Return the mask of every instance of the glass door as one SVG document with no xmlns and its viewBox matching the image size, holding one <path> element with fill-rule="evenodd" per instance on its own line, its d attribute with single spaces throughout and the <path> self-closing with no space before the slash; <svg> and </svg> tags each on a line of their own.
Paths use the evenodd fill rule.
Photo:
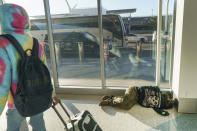
<svg viewBox="0 0 197 131">
<path fill-rule="evenodd" d="M 173 16 L 174 14 L 174 0 L 163 0 L 163 14 L 162 27 L 162 31 L 161 52 L 161 70 L 160 74 L 161 86 L 164 87 L 169 87 L 169 84 L 171 77 L 172 66 L 171 66 L 173 54 L 173 38 L 174 40 L 173 33 L 174 25 L 173 21 L 175 20 Z"/>
<path fill-rule="evenodd" d="M 137 86 L 144 85 L 155 85 L 155 79 L 156 61 L 152 56 L 153 52 L 152 48 L 154 44 L 153 35 L 157 28 L 157 16 L 158 0 L 153 0 L 149 1 L 145 0 L 127 0 L 123 2 L 120 0 L 112 1 L 114 0 L 110 0 L 106 1 L 103 1 L 103 8 L 104 6 L 107 14 L 111 13 L 120 18 L 113 22 L 116 28 L 113 29 L 113 33 L 108 35 L 104 35 L 104 49 L 107 53 L 104 54 L 106 79 L 106 86 L 125 86 L 127 87 L 133 85 Z M 110 19 L 111 21 L 114 19 Z M 105 25 L 104 20 L 103 23 Z"/>
<path fill-rule="evenodd" d="M 101 72 L 100 68 L 99 39 L 98 19 L 97 2 L 96 0 L 91 1 L 87 0 L 80 1 L 80 0 L 73 1 L 69 0 L 64 1 L 60 0 L 52 1 L 54 0 L 49 0 L 50 4 L 51 12 L 52 23 L 54 44 L 56 53 L 57 67 L 59 85 L 62 87 L 64 86 L 77 87 L 101 87 L 100 72 Z M 46 34 L 45 41 L 47 47 L 48 41 L 48 37 Z M 41 22 L 36 24 L 42 24 Z M 49 54 L 48 48 L 47 53 Z"/>
</svg>

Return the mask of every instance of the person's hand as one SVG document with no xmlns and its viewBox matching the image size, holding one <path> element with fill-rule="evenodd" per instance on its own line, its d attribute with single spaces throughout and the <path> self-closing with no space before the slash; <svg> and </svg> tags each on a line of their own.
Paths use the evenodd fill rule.
<svg viewBox="0 0 197 131">
<path fill-rule="evenodd" d="M 59 103 L 60 101 L 61 100 L 56 97 L 53 97 L 53 104 L 55 105 Z"/>
</svg>

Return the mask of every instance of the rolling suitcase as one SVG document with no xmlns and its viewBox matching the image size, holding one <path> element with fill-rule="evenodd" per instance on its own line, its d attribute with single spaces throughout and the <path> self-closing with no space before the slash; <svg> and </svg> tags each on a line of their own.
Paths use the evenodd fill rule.
<svg viewBox="0 0 197 131">
<path fill-rule="evenodd" d="M 61 100 L 59 103 L 61 107 L 64 111 L 68 117 L 69 119 L 69 121 L 67 122 L 64 120 L 57 109 L 53 103 L 52 107 L 63 124 L 64 124 L 65 128 L 66 131 L 102 131 L 102 130 L 98 124 L 97 123 L 92 116 L 89 111 L 85 110 L 82 112 L 73 116 L 70 116 L 70 115 L 66 109 L 61 102 Z"/>
</svg>

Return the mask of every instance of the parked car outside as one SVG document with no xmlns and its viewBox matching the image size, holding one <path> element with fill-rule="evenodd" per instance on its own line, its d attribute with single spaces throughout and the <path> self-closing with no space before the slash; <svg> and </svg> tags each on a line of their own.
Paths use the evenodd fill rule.
<svg viewBox="0 0 197 131">
<path fill-rule="evenodd" d="M 127 35 L 128 43 L 132 43 L 141 42 L 143 43 L 148 42 L 148 38 L 144 36 L 137 35 L 137 34 L 130 33 Z"/>
</svg>

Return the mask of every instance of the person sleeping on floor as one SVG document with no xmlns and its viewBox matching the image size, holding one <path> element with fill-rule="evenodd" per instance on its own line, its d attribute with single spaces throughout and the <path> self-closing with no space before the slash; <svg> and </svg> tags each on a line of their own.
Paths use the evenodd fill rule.
<svg viewBox="0 0 197 131">
<path fill-rule="evenodd" d="M 152 108 L 158 113 L 165 116 L 169 115 L 170 114 L 166 111 L 161 110 L 163 109 L 167 109 L 172 108 L 175 102 L 175 101 L 173 98 L 173 93 L 168 91 L 161 91 L 159 90 L 161 89 L 156 86 L 144 86 L 140 87 L 130 87 L 126 90 L 124 95 L 122 96 L 112 96 L 114 95 L 108 96 L 103 96 L 101 101 L 99 104 L 99 106 L 108 106 L 119 107 L 119 108 L 128 110 L 134 105 L 137 103 L 145 107 Z"/>
</svg>

